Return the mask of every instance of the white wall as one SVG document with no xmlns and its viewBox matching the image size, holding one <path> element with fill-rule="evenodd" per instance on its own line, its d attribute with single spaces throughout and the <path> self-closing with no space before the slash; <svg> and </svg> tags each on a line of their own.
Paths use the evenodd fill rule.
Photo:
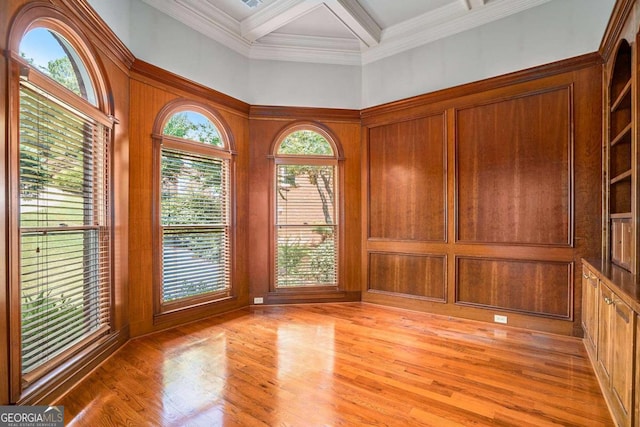
<svg viewBox="0 0 640 427">
<path fill-rule="evenodd" d="M 151 7 L 139 0 L 132 0 L 130 11 L 130 42 L 128 46 L 137 58 L 246 102 L 250 99 L 249 80 L 249 59 L 199 33 L 176 20 Z"/>
<path fill-rule="evenodd" d="M 88 0 L 88 2 L 92 7 L 109 26 L 122 42 L 127 46 L 129 46 L 131 41 L 130 34 L 130 16 L 131 0 Z"/>
<path fill-rule="evenodd" d="M 367 107 L 484 79 L 592 52 L 597 51 L 614 4 L 616 0 L 555 0 L 542 5 L 502 19 L 363 66 L 362 107 Z"/>
<path fill-rule="evenodd" d="M 251 78 L 250 88 L 251 92 L 250 103 L 256 105 L 301 106 L 335 108 L 360 109 L 361 103 L 361 67 L 323 64 L 300 63 L 276 61 L 251 60 L 250 70 Z"/>
</svg>

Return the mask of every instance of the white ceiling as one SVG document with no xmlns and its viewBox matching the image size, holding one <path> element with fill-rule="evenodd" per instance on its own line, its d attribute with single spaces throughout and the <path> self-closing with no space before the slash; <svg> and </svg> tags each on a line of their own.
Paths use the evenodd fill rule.
<svg viewBox="0 0 640 427">
<path fill-rule="evenodd" d="M 143 0 L 144 2 L 249 58 L 354 65 L 362 65 L 502 18 L 545 3 L 552 0 L 265 0 L 256 8 L 250 8 L 240 0 Z"/>
</svg>

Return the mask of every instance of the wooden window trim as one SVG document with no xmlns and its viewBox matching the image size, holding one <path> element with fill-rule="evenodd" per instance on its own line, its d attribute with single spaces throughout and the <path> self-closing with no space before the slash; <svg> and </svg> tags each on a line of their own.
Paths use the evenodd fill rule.
<svg viewBox="0 0 640 427">
<path fill-rule="evenodd" d="M 344 204 L 344 154 L 338 139 L 329 129 L 319 122 L 303 120 L 284 126 L 273 141 L 267 156 L 270 162 L 269 219 L 269 292 L 273 294 L 313 294 L 340 291 L 344 288 L 345 266 L 344 255 L 345 251 Z M 276 173 L 278 165 L 306 165 L 317 166 L 326 165 L 333 166 L 335 171 L 336 211 L 336 230 L 338 234 L 337 249 L 336 284 L 328 286 L 302 286 L 285 288 L 276 286 L 277 280 L 276 262 L 277 250 L 277 216 L 276 207 L 277 178 Z M 294 132 L 302 130 L 316 132 L 328 141 L 333 151 L 333 156 L 321 155 L 304 155 L 278 154 L 278 150 L 284 139 Z"/>
<path fill-rule="evenodd" d="M 8 184 L 9 232 L 8 274 L 9 284 L 9 333 L 12 344 L 9 353 L 9 393 L 11 402 L 23 402 L 31 396 L 40 395 L 54 389 L 66 380 L 58 374 L 83 368 L 95 356 L 96 346 L 109 340 L 113 335 L 113 323 L 96 331 L 37 369 L 23 376 L 21 368 L 21 326 L 20 255 L 20 224 L 16 213 L 20 211 L 19 163 L 20 141 L 19 121 L 20 107 L 20 90 L 21 84 L 42 94 L 51 101 L 60 103 L 66 108 L 71 107 L 78 114 L 103 125 L 110 130 L 107 156 L 113 157 L 113 128 L 116 121 L 112 116 L 113 106 L 107 99 L 108 87 L 103 68 L 91 46 L 78 27 L 59 10 L 43 3 L 26 4 L 16 15 L 9 31 L 7 55 L 8 63 L 8 159 L 8 173 L 11 178 Z M 39 27 L 52 30 L 63 36 L 84 63 L 95 92 L 97 105 L 92 104 L 70 91 L 32 67 L 19 56 L 19 46 L 23 36 L 30 30 Z M 111 259 L 113 254 L 113 203 L 109 203 L 106 226 L 109 230 L 110 242 L 108 252 Z M 111 298 L 109 305 L 110 318 L 113 319 L 113 263 L 109 261 Z M 107 182 L 112 182 L 113 168 L 110 161 L 107 171 Z M 112 185 L 108 184 L 105 190 L 108 198 L 113 202 Z"/>
<path fill-rule="evenodd" d="M 222 303 L 236 299 L 235 273 L 236 267 L 235 255 L 236 241 L 236 154 L 233 137 L 225 121 L 212 108 L 189 99 L 177 99 L 167 104 L 159 113 L 155 122 L 152 135 L 153 147 L 153 231 L 153 300 L 154 324 L 161 324 L 177 316 L 185 316 L 203 307 Z M 229 289 L 185 298 L 175 302 L 163 303 L 162 298 L 163 274 L 163 228 L 161 218 L 161 167 L 163 147 L 192 154 L 216 158 L 227 161 L 229 198 L 228 220 L 229 258 Z M 189 111 L 197 112 L 205 116 L 217 128 L 224 146 L 222 147 L 163 134 L 165 124 L 173 115 Z"/>
</svg>

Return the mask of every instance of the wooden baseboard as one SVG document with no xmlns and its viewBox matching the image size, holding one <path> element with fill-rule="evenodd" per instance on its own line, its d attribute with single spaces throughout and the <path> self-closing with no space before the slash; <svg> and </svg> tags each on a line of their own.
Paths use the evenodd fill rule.
<svg viewBox="0 0 640 427">
<path fill-rule="evenodd" d="M 330 302 L 352 302 L 361 300 L 361 291 L 317 291 L 315 292 L 283 293 L 272 292 L 266 295 L 264 299 L 265 305 L 284 304 L 317 303 Z"/>
</svg>

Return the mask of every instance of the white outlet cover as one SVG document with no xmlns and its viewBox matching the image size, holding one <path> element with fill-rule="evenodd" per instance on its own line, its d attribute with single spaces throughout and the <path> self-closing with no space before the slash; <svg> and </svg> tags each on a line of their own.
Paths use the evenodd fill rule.
<svg viewBox="0 0 640 427">
<path fill-rule="evenodd" d="M 264 302 L 263 297 L 255 297 L 253 302 L 255 303 L 253 304 L 263 304 Z"/>
<path fill-rule="evenodd" d="M 507 316 L 501 315 L 494 315 L 494 322 L 496 323 L 507 324 Z"/>
</svg>

